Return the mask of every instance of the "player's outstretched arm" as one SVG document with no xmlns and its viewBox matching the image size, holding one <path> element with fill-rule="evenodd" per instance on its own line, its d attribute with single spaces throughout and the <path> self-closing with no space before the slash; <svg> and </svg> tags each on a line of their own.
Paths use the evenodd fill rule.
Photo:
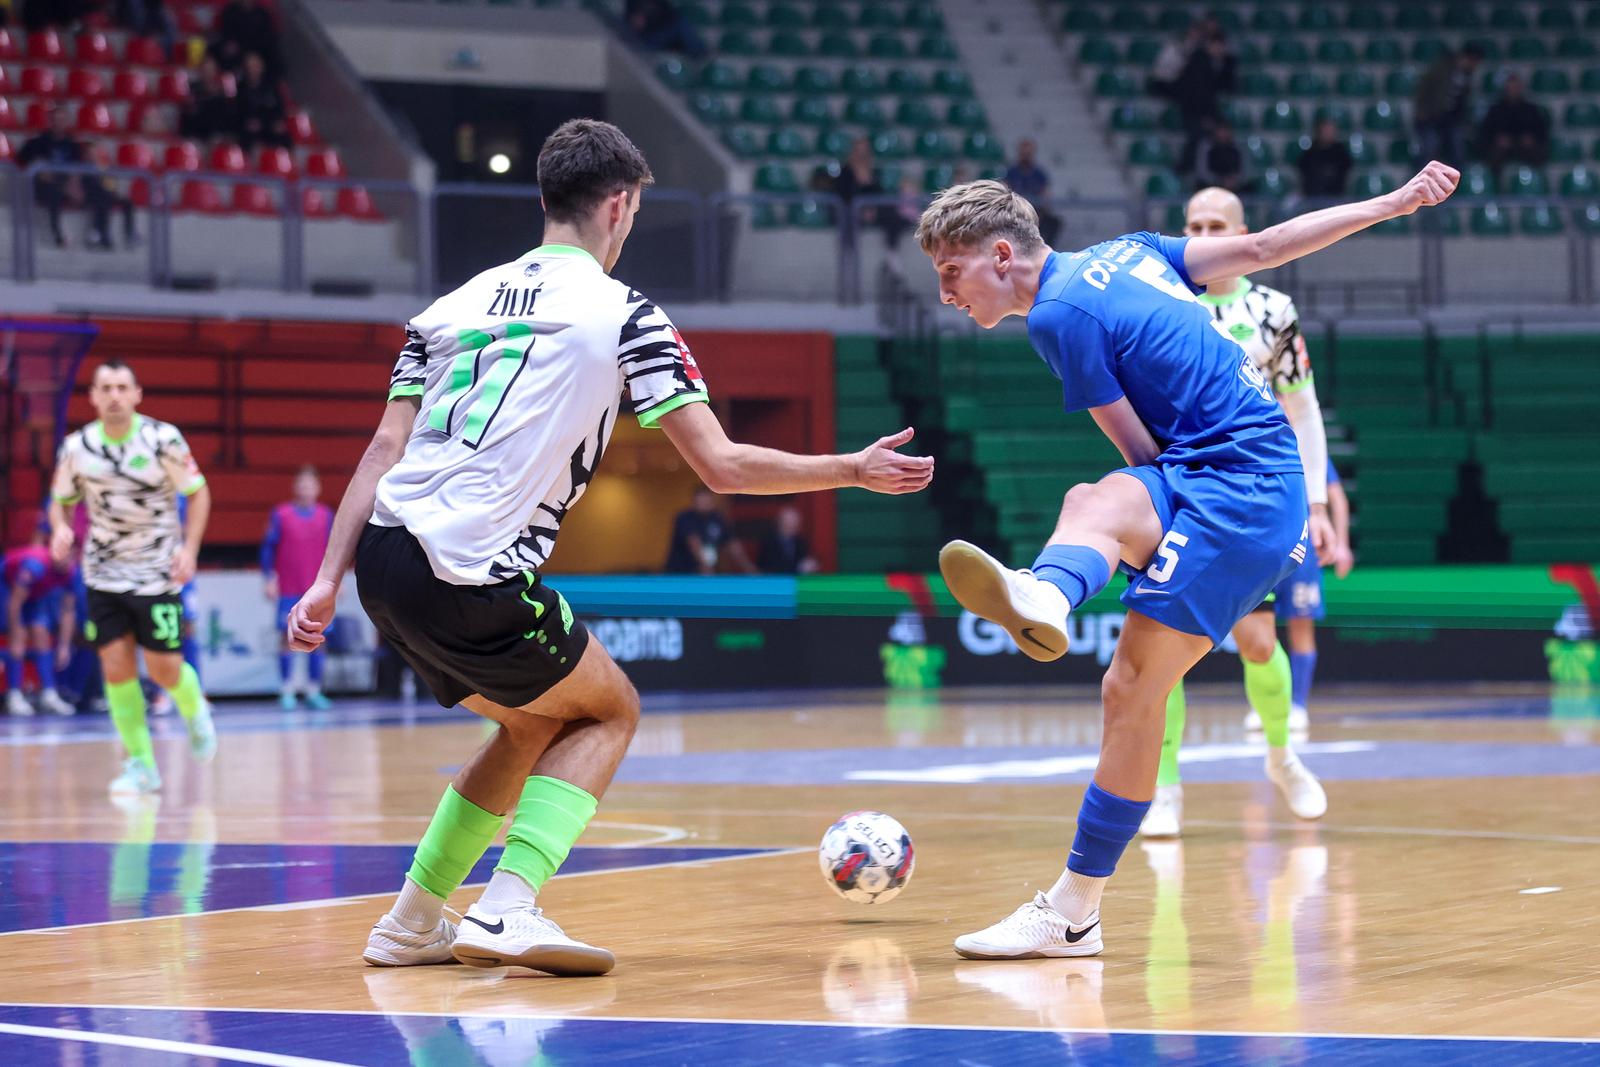
<svg viewBox="0 0 1600 1067">
<path fill-rule="evenodd" d="M 1418 208 L 1440 204 L 1454 192 L 1461 176 L 1456 169 L 1434 160 L 1398 190 L 1364 201 L 1311 212 L 1251 234 L 1220 237 L 1193 237 L 1184 246 L 1184 268 L 1197 286 L 1277 267 L 1322 249 L 1375 224 L 1414 213 Z"/>
<path fill-rule="evenodd" d="M 325 641 L 324 632 L 331 621 L 341 580 L 352 564 L 361 532 L 372 514 L 378 482 L 402 457 L 419 409 L 418 397 L 395 398 L 388 403 L 379 425 L 348 486 L 335 515 L 323 561 L 313 585 L 288 614 L 287 635 L 291 649 L 310 652 Z"/>
<path fill-rule="evenodd" d="M 913 430 L 908 428 L 878 441 L 859 452 L 847 455 L 802 455 L 730 441 L 709 405 L 693 402 L 662 416 L 658 424 L 707 487 L 717 494 L 785 494 L 856 486 L 887 494 L 917 493 L 930 483 L 934 470 L 934 459 L 900 454 L 897 449 L 912 440 Z"/>
</svg>

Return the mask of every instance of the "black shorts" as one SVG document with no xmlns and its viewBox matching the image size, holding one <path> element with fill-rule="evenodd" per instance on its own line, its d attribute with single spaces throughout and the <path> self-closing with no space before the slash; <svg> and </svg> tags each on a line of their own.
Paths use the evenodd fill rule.
<svg viewBox="0 0 1600 1067">
<path fill-rule="evenodd" d="M 530 704 L 573 672 L 589 643 L 589 633 L 561 595 L 530 571 L 518 579 L 484 586 L 450 584 L 436 577 L 419 542 L 404 527 L 366 526 L 357 550 L 355 571 L 361 602 L 378 632 L 406 661 L 446 708 L 475 693 L 507 708 Z"/>
<path fill-rule="evenodd" d="M 83 627 L 85 639 L 97 649 L 132 633 L 139 647 L 155 652 L 175 652 L 181 650 L 184 622 L 181 594 L 143 595 L 105 591 L 89 588 L 87 592 L 87 614 Z"/>
</svg>

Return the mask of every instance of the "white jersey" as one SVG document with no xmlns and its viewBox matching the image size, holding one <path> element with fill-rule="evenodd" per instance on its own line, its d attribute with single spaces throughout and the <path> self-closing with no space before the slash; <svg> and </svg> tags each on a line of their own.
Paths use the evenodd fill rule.
<svg viewBox="0 0 1600 1067">
<path fill-rule="evenodd" d="M 478 275 L 412 320 L 391 380 L 390 397 L 419 396 L 421 407 L 402 459 L 379 481 L 372 523 L 404 527 L 421 543 L 437 578 L 458 585 L 489 585 L 539 569 L 552 553 L 560 525 L 590 483 L 620 411 L 633 413 L 646 428 L 680 405 L 709 399 L 699 368 L 667 316 L 641 294 L 609 276 L 587 252 L 570 246 L 548 245 Z"/>
<path fill-rule="evenodd" d="M 58 451 L 52 494 L 65 506 L 84 500 L 90 523 L 82 561 L 84 580 L 90 588 L 105 592 L 156 596 L 180 592 L 180 586 L 170 578 L 171 564 L 183 541 L 176 497 L 195 493 L 205 482 L 180 431 L 171 424 L 137 414 L 129 431 L 121 440 L 109 440 L 99 420 L 65 437 Z"/>
</svg>

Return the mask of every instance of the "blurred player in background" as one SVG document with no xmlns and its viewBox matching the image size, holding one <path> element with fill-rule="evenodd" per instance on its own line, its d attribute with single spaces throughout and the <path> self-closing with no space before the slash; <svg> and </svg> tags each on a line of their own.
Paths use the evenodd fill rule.
<svg viewBox="0 0 1600 1067">
<path fill-rule="evenodd" d="M 98 366 L 92 378 L 88 398 L 100 418 L 62 440 L 54 473 L 50 508 L 51 554 L 58 562 L 72 559 L 76 540 L 68 508 L 83 499 L 89 513 L 89 529 L 81 560 L 87 591 L 86 637 L 98 650 L 110 712 L 127 754 L 122 773 L 110 784 L 113 794 L 148 794 L 161 789 L 139 679 L 138 648 L 151 678 L 171 695 L 185 721 L 192 755 L 202 763 L 215 757 L 216 739 L 210 711 L 194 669 L 182 660 L 182 586 L 194 577 L 198 551 L 210 510 L 210 491 L 179 429 L 136 412 L 143 395 L 131 367 L 114 359 Z M 177 497 L 191 498 L 186 522 L 179 523 Z"/>
<path fill-rule="evenodd" d="M 895 452 L 913 436 L 908 429 L 850 455 L 800 455 L 731 442 L 711 410 L 702 372 L 664 311 L 611 275 L 652 175 L 639 149 L 611 123 L 573 119 L 546 138 L 536 164 L 545 218 L 544 243 L 514 262 L 490 268 L 414 317 L 391 381 L 388 408 L 338 510 L 326 557 L 312 587 L 289 614 L 290 644 L 305 651 L 321 643 L 343 578 L 353 559 L 362 602 L 376 627 L 446 707 L 459 703 L 501 725 L 446 789 L 395 904 L 372 930 L 363 958 L 383 967 L 458 961 L 482 967 L 516 964 L 562 975 L 600 975 L 615 965 L 611 952 L 568 937 L 535 903 L 591 819 L 638 725 L 639 696 L 616 663 L 540 573 L 566 517 L 585 492 L 621 414 L 663 430 L 705 485 L 718 493 L 784 494 L 852 486 L 888 493 L 920 492 L 933 476 L 933 460 Z M 446 900 L 482 856 L 514 806 L 504 852 L 488 885 L 457 926 L 442 914 Z"/>
<path fill-rule="evenodd" d="M 334 516 L 331 508 L 320 502 L 321 483 L 315 468 L 306 464 L 294 477 L 291 501 L 277 505 L 271 513 L 262 545 L 260 559 L 266 598 L 276 603 L 276 627 L 282 643 L 279 658 L 281 708 L 295 710 L 298 700 L 293 683 L 294 659 L 287 641 L 288 612 L 313 584 L 329 541 Z M 303 698 L 307 707 L 324 711 L 332 705 L 322 691 L 326 652 L 320 645 L 307 656 L 307 681 Z"/>
<path fill-rule="evenodd" d="M 75 613 L 69 593 L 74 577 L 74 564 L 69 560 L 59 563 L 52 560 L 47 544 L 49 527 L 41 523 L 29 545 L 14 548 L 5 553 L 0 573 L 6 609 L 7 641 L 4 663 L 8 690 L 6 701 L 7 714 L 17 717 L 31 716 L 35 711 L 23 691 L 23 658 L 32 663 L 39 685 L 36 699 L 38 710 L 65 717 L 74 713 L 74 708 L 57 691 L 57 671 L 64 668 L 71 653 Z"/>
<path fill-rule="evenodd" d="M 1311 505 L 1296 438 L 1267 378 L 1196 298 L 1206 285 L 1290 262 L 1389 219 L 1441 202 L 1455 190 L 1460 174 L 1443 164 L 1431 163 L 1397 192 L 1304 215 L 1252 235 L 1172 238 L 1150 233 L 1129 234 L 1070 255 L 1053 252 L 1041 239 L 1032 207 L 999 182 L 981 181 L 946 189 L 923 214 L 917 238 L 934 263 L 943 302 L 960 307 L 985 329 L 1014 314 L 1026 316 L 1030 342 L 1061 382 L 1066 411 L 1087 410 L 1129 464 L 1094 484 L 1071 487 L 1051 539 L 1030 570 L 1012 570 L 966 541 L 951 542 L 940 553 L 941 571 L 955 598 L 968 610 L 1007 629 L 1020 650 L 1040 661 L 1054 660 L 1068 652 L 1068 613 L 1104 588 L 1119 565 L 1129 576 L 1126 625 L 1102 684 L 1104 722 L 1100 761 L 1083 799 L 1066 867 L 1053 885 L 989 928 L 956 938 L 956 953 L 969 958 L 1006 959 L 1097 955 L 1103 948 L 1099 909 L 1104 886 L 1148 811 L 1155 792 L 1168 696 L 1183 676 L 1304 559 L 1310 538 L 1331 553 L 1334 535 L 1324 505 Z"/>
</svg>

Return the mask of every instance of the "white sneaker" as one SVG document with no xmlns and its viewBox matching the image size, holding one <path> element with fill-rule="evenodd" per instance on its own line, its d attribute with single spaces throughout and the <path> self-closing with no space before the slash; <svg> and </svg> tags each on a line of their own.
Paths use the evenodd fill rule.
<svg viewBox="0 0 1600 1067">
<path fill-rule="evenodd" d="M 474 903 L 458 928 L 453 950 L 455 958 L 462 963 L 477 967 L 522 966 L 560 976 L 600 976 L 612 970 L 616 960 L 611 952 L 570 938 L 536 906 L 528 905 L 513 908 L 497 915 L 490 915 Z"/>
<path fill-rule="evenodd" d="M 1009 569 L 975 545 L 959 540 L 946 544 L 939 554 L 941 573 L 953 596 L 969 611 L 1006 629 L 1021 651 L 1037 661 L 1054 661 L 1067 653 L 1069 642 L 1066 621 L 1072 605 L 1057 587 L 1034 576 L 1030 571 Z"/>
<path fill-rule="evenodd" d="M 35 710 L 21 690 L 13 687 L 8 691 L 6 701 L 7 714 L 12 717 L 22 718 L 31 717 L 35 714 Z"/>
<path fill-rule="evenodd" d="M 194 718 L 185 722 L 193 759 L 200 763 L 209 763 L 214 759 L 217 749 L 217 739 L 209 702 L 203 699 L 200 708 Z"/>
<path fill-rule="evenodd" d="M 130 757 L 124 762 L 122 771 L 110 784 L 109 790 L 112 795 L 130 795 L 153 794 L 161 789 L 161 779 L 158 771 L 137 758 Z"/>
<path fill-rule="evenodd" d="M 1263 733 L 1263 724 L 1258 712 L 1252 707 L 1247 710 L 1243 720 L 1243 727 L 1247 735 L 1259 735 Z"/>
<path fill-rule="evenodd" d="M 1309 717 L 1307 709 L 1303 706 L 1292 704 L 1288 723 L 1291 733 L 1301 736 L 1307 735 L 1309 728 Z"/>
<path fill-rule="evenodd" d="M 1266 777 L 1276 785 L 1294 815 L 1303 820 L 1321 819 L 1326 813 L 1328 805 L 1326 793 L 1320 782 L 1303 764 L 1290 748 L 1278 750 L 1269 749 L 1265 766 Z"/>
<path fill-rule="evenodd" d="M 170 696 L 163 690 L 158 689 L 153 697 L 148 701 L 147 708 L 150 715 L 156 717 L 162 717 L 170 715 L 175 711 L 175 706 Z"/>
<path fill-rule="evenodd" d="M 1169 786 L 1158 786 L 1153 800 L 1139 828 L 1139 835 L 1148 838 L 1175 838 L 1180 836 L 1183 810 L 1183 793 L 1181 783 Z"/>
<path fill-rule="evenodd" d="M 75 715 L 75 708 L 58 694 L 54 688 L 41 690 L 38 700 L 40 710 L 53 715 L 65 717 Z"/>
<path fill-rule="evenodd" d="M 457 936 L 458 924 L 446 916 L 442 916 L 438 925 L 432 930 L 420 934 L 409 930 L 387 913 L 372 927 L 362 959 L 370 965 L 378 967 L 395 967 L 457 963 L 451 949 Z"/>
<path fill-rule="evenodd" d="M 985 929 L 958 937 L 953 944 L 957 954 L 967 959 L 1030 959 L 1050 957 L 1074 957 L 1098 955 L 1103 949 L 1098 909 L 1081 924 L 1073 924 L 1051 906 L 1043 892 L 1038 892 L 1033 900 L 1019 908 L 1005 919 Z"/>
</svg>

